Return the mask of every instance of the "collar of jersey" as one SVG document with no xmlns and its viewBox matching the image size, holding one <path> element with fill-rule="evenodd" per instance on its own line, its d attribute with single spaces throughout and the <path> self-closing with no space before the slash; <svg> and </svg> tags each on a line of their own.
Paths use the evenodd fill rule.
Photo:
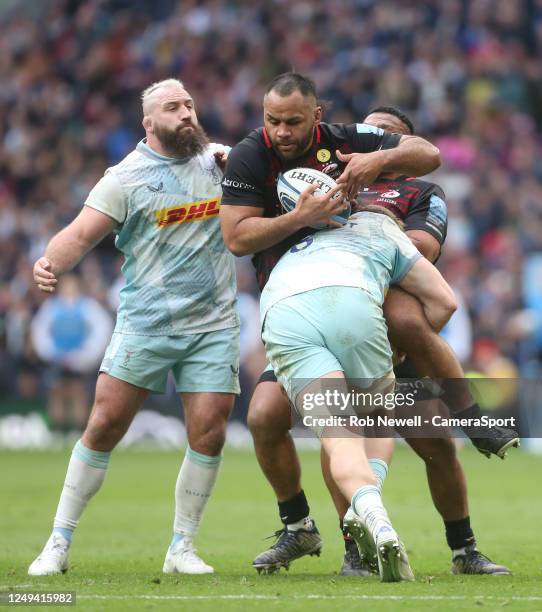
<svg viewBox="0 0 542 612">
<path fill-rule="evenodd" d="M 136 146 L 136 150 L 145 155 L 152 158 L 170 163 L 177 164 L 184 164 L 190 161 L 191 157 L 181 158 L 175 158 L 167 156 L 162 155 L 155 151 L 146 143 L 146 139 L 142 139 Z"/>
</svg>

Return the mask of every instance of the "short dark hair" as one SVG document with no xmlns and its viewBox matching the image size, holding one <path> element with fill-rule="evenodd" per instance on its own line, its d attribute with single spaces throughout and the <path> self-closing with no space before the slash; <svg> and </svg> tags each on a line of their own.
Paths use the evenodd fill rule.
<svg viewBox="0 0 542 612">
<path fill-rule="evenodd" d="M 266 89 L 265 94 L 275 91 L 279 96 L 284 97 L 288 96 L 295 91 L 299 91 L 304 97 L 312 97 L 317 98 L 315 84 L 310 78 L 295 72 L 288 72 L 286 73 L 282 73 L 271 80 Z"/>
<path fill-rule="evenodd" d="M 392 115 L 398 118 L 409 130 L 410 134 L 414 134 L 414 127 L 413 123 L 409 117 L 403 112 L 399 109 L 395 107 L 391 106 L 379 106 L 369 111 L 368 115 L 375 113 L 384 113 Z"/>
</svg>

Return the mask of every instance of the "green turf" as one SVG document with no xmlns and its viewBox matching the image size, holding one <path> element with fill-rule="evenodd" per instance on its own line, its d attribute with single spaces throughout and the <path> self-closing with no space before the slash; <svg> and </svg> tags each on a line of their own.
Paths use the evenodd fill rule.
<svg viewBox="0 0 542 612">
<path fill-rule="evenodd" d="M 180 459 L 179 453 L 151 451 L 121 451 L 115 452 L 105 486 L 89 507 L 74 538 L 70 572 L 61 577 L 29 578 L 25 570 L 48 536 L 69 452 L 0 452 L 1 513 L 0 518 L 0 589 L 76 590 L 78 608 L 87 610 L 132 609 L 238 610 L 351 610 L 370 605 L 373 610 L 459 610 L 463 609 L 510 610 L 542 610 L 542 560 L 540 531 L 542 458 L 515 452 L 504 462 L 464 450 L 461 455 L 469 478 L 472 522 L 482 551 L 514 570 L 512 577 L 453 577 L 449 572 L 449 557 L 440 520 L 430 501 L 422 464 L 406 449 L 400 448 L 385 486 L 385 501 L 393 521 L 407 545 L 417 579 L 416 583 L 382 584 L 376 579 L 338 578 L 342 552 L 336 517 L 320 477 L 318 453 L 303 453 L 304 486 L 325 542 L 323 555 L 300 560 L 278 575 L 257 576 L 251 567 L 251 559 L 271 542 L 262 539 L 279 527 L 274 499 L 250 452 L 228 451 L 214 496 L 209 505 L 197 543 L 203 558 L 217 568 L 215 576 L 163 576 L 161 568 L 171 529 L 173 506 L 172 492 Z"/>
</svg>

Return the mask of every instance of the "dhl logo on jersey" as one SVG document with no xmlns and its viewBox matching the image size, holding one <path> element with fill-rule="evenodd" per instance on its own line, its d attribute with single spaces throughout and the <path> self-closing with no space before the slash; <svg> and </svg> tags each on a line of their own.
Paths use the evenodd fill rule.
<svg viewBox="0 0 542 612">
<path fill-rule="evenodd" d="M 174 224 L 178 224 L 195 221 L 202 221 L 219 214 L 220 204 L 220 197 L 215 199 L 203 200 L 176 206 L 160 210 L 155 213 L 158 227 L 161 228 Z"/>
</svg>

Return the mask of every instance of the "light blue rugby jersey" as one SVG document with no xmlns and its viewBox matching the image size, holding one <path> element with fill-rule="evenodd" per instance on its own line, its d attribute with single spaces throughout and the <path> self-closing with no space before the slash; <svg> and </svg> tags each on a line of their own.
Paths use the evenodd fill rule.
<svg viewBox="0 0 542 612">
<path fill-rule="evenodd" d="M 221 145 L 212 144 L 201 154 L 189 159 L 178 159 L 161 156 L 142 141 L 119 164 L 108 169 L 101 180 L 90 193 L 85 204 L 114 218 L 118 223 L 116 245 L 126 258 L 122 270 L 126 283 L 121 291 L 115 331 L 126 334 L 158 335 L 183 335 L 219 330 L 239 325 L 236 307 L 236 289 L 234 257 L 225 247 L 220 228 L 218 214 L 220 206 L 222 173 L 217 166 L 213 155 L 216 150 L 229 150 Z"/>
<path fill-rule="evenodd" d="M 339 228 L 318 231 L 307 237 L 284 254 L 273 270 L 261 296 L 260 308 L 262 325 L 269 307 L 289 296 L 327 286 L 347 286 L 362 288 L 379 304 L 383 303 L 386 290 L 390 284 L 400 282 L 421 255 L 417 249 L 394 221 L 384 214 L 369 212 L 360 212 L 351 216 L 347 224 Z"/>
</svg>

